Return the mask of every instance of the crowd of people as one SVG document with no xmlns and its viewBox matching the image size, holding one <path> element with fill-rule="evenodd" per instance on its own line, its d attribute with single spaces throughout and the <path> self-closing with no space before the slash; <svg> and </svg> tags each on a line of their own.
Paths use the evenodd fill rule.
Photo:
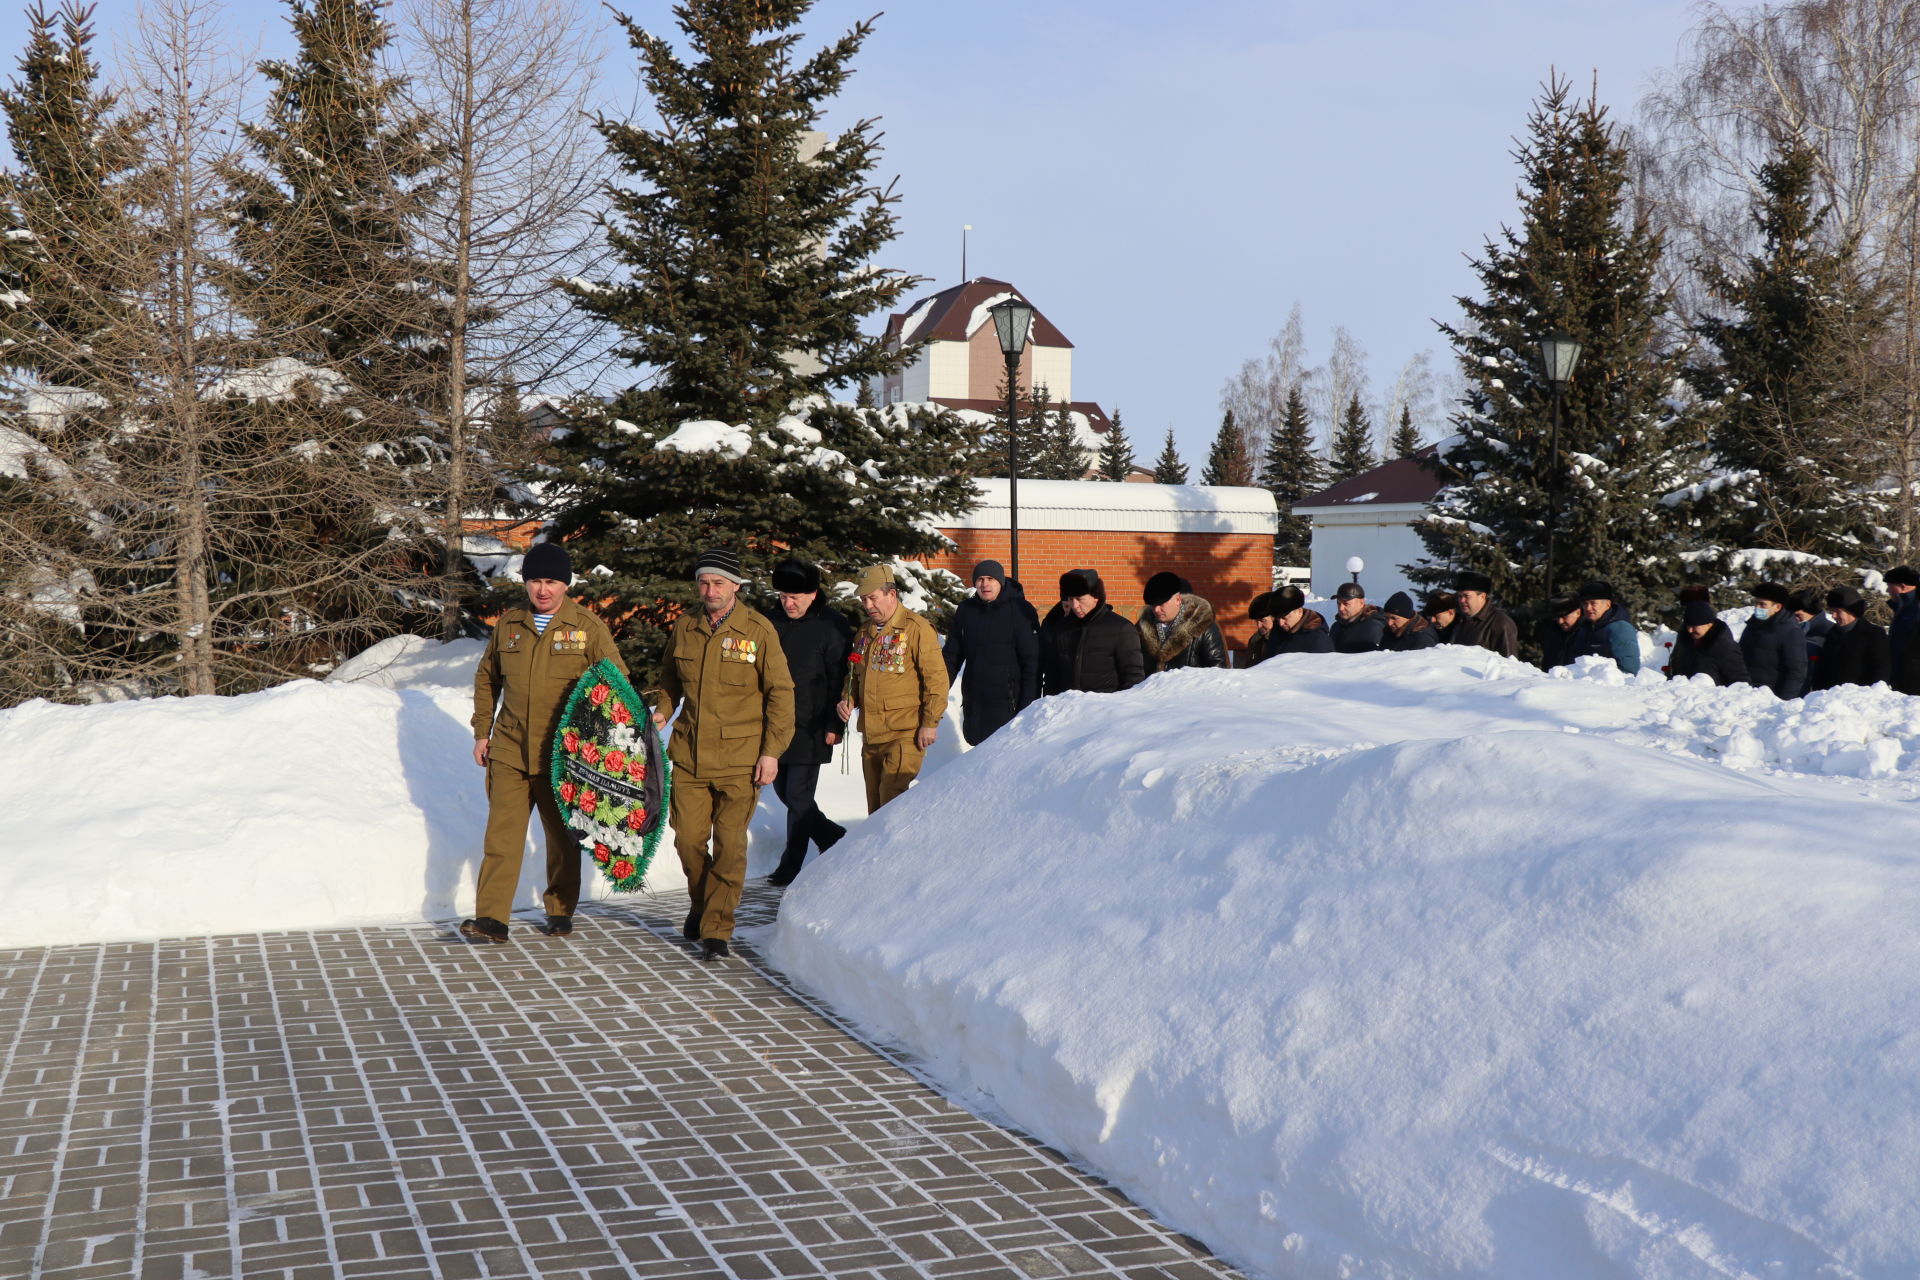
<svg viewBox="0 0 1920 1280">
<path fill-rule="evenodd" d="M 824 599 L 818 567 L 788 559 L 771 574 L 778 611 L 764 616 L 738 598 L 746 579 L 734 554 L 716 548 L 701 555 L 692 575 L 701 604 L 675 620 L 662 658 L 660 687 L 646 692 L 658 727 L 672 723 L 670 822 L 692 901 L 683 932 L 710 959 L 727 955 L 746 872 L 747 827 L 761 787 L 771 785 L 788 810 L 786 841 L 772 883 L 790 883 L 811 847 L 824 851 L 846 834 L 815 802 L 820 769 L 857 722 L 869 813 L 908 789 L 937 737 L 955 679 L 962 690 L 961 736 L 977 746 L 1040 697 L 1072 691 L 1117 693 L 1167 670 L 1227 667 L 1233 663 L 1213 606 L 1176 572 L 1156 572 L 1142 584 L 1143 610 L 1131 622 L 1112 606 L 1104 578 L 1092 567 L 1068 571 L 1044 618 L 997 560 L 980 561 L 943 641 L 927 620 L 905 605 L 892 567 L 872 566 L 854 584 L 865 622 L 857 631 Z M 488 771 L 489 816 L 474 916 L 460 930 L 472 942 L 504 943 L 529 819 L 537 811 L 547 836 L 546 934 L 568 937 L 580 891 L 579 850 L 557 809 L 545 760 L 555 723 L 574 680 L 603 657 L 626 669 L 603 622 L 566 594 L 574 575 L 565 550 L 540 543 L 521 567 L 528 600 L 500 617 L 475 675 L 474 760 Z M 1819 593 L 1761 581 L 1737 641 L 1700 586 L 1681 591 L 1682 621 L 1667 668 L 1674 675 L 1765 687 L 1784 699 L 1840 685 L 1885 683 L 1920 694 L 1920 572 L 1903 565 L 1884 575 L 1894 613 L 1890 629 L 1867 622 L 1868 600 L 1852 586 Z M 1279 655 L 1408 651 L 1450 644 L 1521 656 L 1520 632 L 1483 573 L 1463 572 L 1418 608 L 1404 591 L 1375 606 L 1357 581 L 1336 590 L 1331 621 L 1291 585 L 1259 594 L 1248 608 L 1254 632 L 1243 666 Z M 1598 579 L 1548 603 L 1541 648 L 1547 668 L 1599 656 L 1631 674 L 1641 668 L 1641 638 L 1611 586 Z"/>
</svg>

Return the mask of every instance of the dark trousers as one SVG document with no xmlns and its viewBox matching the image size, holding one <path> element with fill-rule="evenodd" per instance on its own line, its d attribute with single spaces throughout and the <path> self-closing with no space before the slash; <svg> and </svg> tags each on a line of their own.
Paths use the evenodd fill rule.
<svg viewBox="0 0 1920 1280">
<path fill-rule="evenodd" d="M 788 810 L 786 842 L 780 865 L 787 872 L 797 872 L 803 863 L 809 841 L 824 849 L 845 835 L 845 829 L 825 816 L 818 807 L 815 797 L 821 766 L 817 764 L 782 764 L 778 768 L 773 786 L 776 794 Z"/>
</svg>

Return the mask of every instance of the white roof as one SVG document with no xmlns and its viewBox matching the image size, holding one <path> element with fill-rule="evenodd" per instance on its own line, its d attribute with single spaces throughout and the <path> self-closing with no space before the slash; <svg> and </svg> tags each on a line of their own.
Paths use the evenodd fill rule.
<svg viewBox="0 0 1920 1280">
<path fill-rule="evenodd" d="M 1110 531 L 1155 533 L 1273 534 L 1278 510 L 1272 493 L 1265 488 L 1044 480 L 1023 480 L 1018 483 L 1019 524 L 1022 529 Z M 964 517 L 939 522 L 945 529 L 1003 529 L 1009 526 L 1009 481 L 984 477 L 974 481 L 982 502 Z"/>
</svg>

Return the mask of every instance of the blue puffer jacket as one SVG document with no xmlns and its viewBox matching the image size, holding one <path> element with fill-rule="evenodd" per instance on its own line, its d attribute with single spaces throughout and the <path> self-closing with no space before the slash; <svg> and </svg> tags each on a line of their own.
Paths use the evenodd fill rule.
<svg viewBox="0 0 1920 1280">
<path fill-rule="evenodd" d="M 1791 612 L 1783 608 L 1765 620 L 1749 619 L 1738 642 L 1748 670 L 1747 683 L 1768 688 L 1783 700 L 1800 697 L 1807 683 L 1807 640 L 1805 630 Z"/>
<path fill-rule="evenodd" d="M 1631 675 L 1640 669 L 1639 635 L 1628 619 L 1615 604 L 1596 621 L 1583 619 L 1576 628 L 1571 651 L 1577 656 L 1592 655 L 1612 658 L 1620 670 Z"/>
</svg>

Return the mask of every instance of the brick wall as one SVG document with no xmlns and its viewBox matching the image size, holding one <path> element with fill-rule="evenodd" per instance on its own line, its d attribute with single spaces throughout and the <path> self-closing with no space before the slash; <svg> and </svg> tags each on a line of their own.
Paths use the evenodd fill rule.
<svg viewBox="0 0 1920 1280">
<path fill-rule="evenodd" d="M 1020 532 L 1020 577 L 1029 598 L 1043 617 L 1058 597 L 1058 576 L 1074 568 L 1093 567 L 1107 584 L 1109 602 L 1130 621 L 1144 608 L 1140 592 L 1148 576 L 1168 569 L 1190 580 L 1196 593 L 1211 603 L 1231 648 L 1244 648 L 1254 630 L 1246 612 L 1255 594 L 1271 589 L 1272 539 L 1270 535 L 1033 530 Z M 1010 568 L 1008 531 L 947 528 L 941 531 L 959 545 L 957 552 L 926 560 L 927 567 L 948 569 L 964 579 L 979 560 L 997 559 Z"/>
</svg>

